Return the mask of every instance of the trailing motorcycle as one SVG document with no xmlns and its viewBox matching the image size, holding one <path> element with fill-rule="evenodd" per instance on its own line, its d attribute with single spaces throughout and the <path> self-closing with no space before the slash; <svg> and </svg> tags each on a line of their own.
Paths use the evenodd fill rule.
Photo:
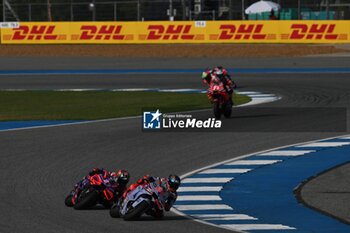
<svg viewBox="0 0 350 233">
<path fill-rule="evenodd" d="M 87 178 L 86 178 L 79 183 L 75 190 L 71 191 L 71 193 L 66 197 L 65 202 L 66 206 L 73 206 L 76 210 L 89 208 L 97 204 L 101 204 L 107 208 L 110 208 L 116 198 L 110 183 L 109 180 L 103 178 L 103 175 L 99 174 L 96 174 Z"/>
</svg>

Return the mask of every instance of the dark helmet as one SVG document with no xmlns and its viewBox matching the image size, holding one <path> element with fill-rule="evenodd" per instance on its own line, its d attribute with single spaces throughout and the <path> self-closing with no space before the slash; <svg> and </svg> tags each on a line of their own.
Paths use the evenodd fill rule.
<svg viewBox="0 0 350 233">
<path fill-rule="evenodd" d="M 130 173 L 125 170 L 118 170 L 118 172 L 117 172 L 115 177 L 116 179 L 116 181 L 119 185 L 126 186 L 130 178 Z"/>
<path fill-rule="evenodd" d="M 169 188 L 173 190 L 174 191 L 176 191 L 179 187 L 181 183 L 181 179 L 176 175 L 169 175 L 168 180 L 168 182 Z"/>
</svg>

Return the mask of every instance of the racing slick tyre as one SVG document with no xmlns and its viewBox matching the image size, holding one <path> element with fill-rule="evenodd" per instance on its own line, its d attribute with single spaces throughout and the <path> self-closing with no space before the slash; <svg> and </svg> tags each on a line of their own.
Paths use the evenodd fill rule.
<svg viewBox="0 0 350 233">
<path fill-rule="evenodd" d="M 123 217 L 123 219 L 127 221 L 139 218 L 143 213 L 147 211 L 148 208 L 150 208 L 150 204 L 146 201 L 142 201 L 142 202 L 133 209 L 132 209 L 126 213 Z"/>
<path fill-rule="evenodd" d="M 213 109 L 214 115 L 216 119 L 220 119 L 221 117 L 221 111 L 219 102 L 214 102 L 213 105 Z"/>
<path fill-rule="evenodd" d="M 104 208 L 109 209 L 111 208 L 113 204 L 111 202 L 104 199 L 100 199 L 102 200 L 99 200 L 99 203 L 103 205 Z"/>
<path fill-rule="evenodd" d="M 232 113 L 232 104 L 231 103 L 227 103 L 225 106 L 224 111 L 224 115 L 226 118 L 230 118 Z"/>
<path fill-rule="evenodd" d="M 98 194 L 96 191 L 92 190 L 92 191 L 88 189 L 84 189 L 78 197 L 75 206 L 74 204 L 74 209 L 79 210 L 88 208 L 93 206 L 96 204 L 98 196 Z"/>
<path fill-rule="evenodd" d="M 73 197 L 71 194 L 69 195 L 65 198 L 65 205 L 68 207 L 73 207 L 74 203 L 73 205 L 72 199 Z"/>
<path fill-rule="evenodd" d="M 116 203 L 114 204 L 113 204 L 110 210 L 110 212 L 109 212 L 111 217 L 114 218 L 119 218 L 120 216 L 120 209 L 117 203 Z"/>
</svg>

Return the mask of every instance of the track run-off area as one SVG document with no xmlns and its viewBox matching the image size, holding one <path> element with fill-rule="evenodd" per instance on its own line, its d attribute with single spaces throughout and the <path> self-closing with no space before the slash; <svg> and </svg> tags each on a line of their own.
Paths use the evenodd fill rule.
<svg viewBox="0 0 350 233">
<path fill-rule="evenodd" d="M 348 134 L 347 129 L 325 132 L 319 129 L 324 122 L 319 118 L 327 118 L 330 125 L 340 119 L 336 113 L 325 111 L 321 117 L 315 111 L 295 112 L 275 112 L 270 109 L 291 108 L 348 108 L 350 104 L 349 58 L 311 58 L 250 59 L 156 59 L 152 60 L 104 58 L 17 58 L 1 59 L 0 85 L 2 89 L 112 89 L 145 88 L 170 89 L 203 89 L 199 70 L 218 65 L 223 65 L 231 70 L 233 78 L 237 83 L 241 92 L 253 90 L 262 93 L 272 93 L 282 98 L 277 101 L 259 105 L 260 111 L 255 111 L 243 107 L 234 109 L 232 118 L 226 120 L 239 129 L 221 133 L 207 132 L 142 132 L 140 119 L 128 118 L 102 121 L 86 124 L 70 124 L 58 127 L 35 128 L 0 132 L 0 174 L 2 178 L 0 196 L 4 201 L 0 203 L 0 232 L 162 232 L 203 232 L 247 231 L 272 232 L 278 231 L 309 232 L 322 232 L 321 227 L 315 230 L 308 227 L 308 218 L 315 215 L 320 216 L 322 224 L 346 231 L 350 227 L 331 217 L 310 209 L 299 203 L 293 192 L 306 179 L 347 162 L 348 146 L 338 144 L 349 140 L 341 135 Z M 112 170 L 122 168 L 130 171 L 133 181 L 145 174 L 165 176 L 172 172 L 181 175 L 192 173 L 187 179 L 205 180 L 198 186 L 212 187 L 208 194 L 198 194 L 197 184 L 184 180 L 176 207 L 181 211 L 194 211 L 185 205 L 198 205 L 206 206 L 225 205 L 224 213 L 219 209 L 209 213 L 187 212 L 194 217 L 210 223 L 204 224 L 171 212 L 161 221 L 146 217 L 139 221 L 127 222 L 110 218 L 107 210 L 97 208 L 92 210 L 78 211 L 65 207 L 63 202 L 65 196 L 76 182 L 93 167 L 103 167 Z M 219 185 L 205 184 L 210 178 L 225 181 Z M 300 210 L 311 214 L 303 218 L 292 217 Z M 218 166 L 199 171 L 197 175 L 191 172 L 214 164 Z M 341 209 L 346 203 L 335 202 L 334 209 Z M 308 144 L 304 143 L 331 137 L 337 138 Z M 212 111 L 200 111 L 203 116 L 212 116 Z M 161 72 L 139 72 L 145 69 L 163 71 Z M 325 211 L 321 202 L 315 208 Z M 298 130 L 287 130 L 290 125 L 295 126 Z M 331 214 L 346 221 L 344 216 L 336 216 L 336 211 Z M 314 158 L 319 166 L 305 166 L 314 163 Z M 118 72 L 96 72 L 102 70 L 113 70 Z M 327 143 L 327 148 L 316 143 Z M 284 188 L 280 194 L 276 187 Z M 213 225 L 226 225 L 223 229 Z M 338 179 L 348 179 L 345 174 Z M 25 75 L 20 72 L 33 70 Z M 350 123 L 347 115 L 344 123 Z M 219 187 L 224 187 L 218 195 Z M 219 165 L 219 161 L 228 161 Z M 193 200 L 199 196 L 202 200 Z M 248 154 L 252 157 L 241 157 Z"/>
</svg>

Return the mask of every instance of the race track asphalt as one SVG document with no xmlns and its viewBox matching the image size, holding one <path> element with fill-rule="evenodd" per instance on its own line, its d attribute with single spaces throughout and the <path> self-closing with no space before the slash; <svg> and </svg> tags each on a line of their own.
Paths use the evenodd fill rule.
<svg viewBox="0 0 350 233">
<path fill-rule="evenodd" d="M 142 133 L 140 119 L 115 120 L 66 126 L 5 132 L 0 132 L 0 200 L 0 232 L 33 232 L 37 233 L 62 232 L 116 232 L 121 233 L 140 232 L 175 233 L 179 232 L 210 233 L 226 232 L 225 230 L 201 224 L 170 213 L 160 222 L 149 218 L 133 222 L 127 222 L 109 217 L 108 211 L 101 209 L 78 211 L 63 206 L 65 195 L 70 191 L 73 185 L 93 167 L 102 167 L 110 169 L 123 168 L 129 170 L 132 175 L 133 180 L 147 173 L 159 176 L 166 176 L 170 173 L 183 174 L 210 164 L 245 154 L 280 146 L 316 139 L 345 134 L 347 132 L 284 132 L 279 129 L 267 114 L 252 115 L 246 116 L 244 120 L 234 117 L 229 121 L 236 121 L 257 129 L 245 132 L 207 133 Z M 265 74 L 237 74 L 235 79 L 242 90 L 250 90 L 274 93 L 283 97 L 280 101 L 263 105 L 271 107 L 350 107 L 350 81 L 349 74 L 334 73 L 330 74 L 315 73 L 301 74 Z M 13 69 L 40 69 L 45 63 L 45 69 L 97 69 L 126 68 L 139 68 L 147 65 L 162 68 L 199 68 L 217 64 L 221 62 L 229 67 L 245 67 L 249 68 L 266 67 L 348 67 L 350 58 L 302 58 L 280 59 L 250 59 L 191 60 L 167 59 L 159 61 L 124 59 L 83 59 L 47 58 L 44 64 L 42 59 L 6 59 L 1 58 L 0 70 Z M 33 89 L 50 88 L 136 88 L 141 87 L 180 88 L 203 88 L 197 74 L 177 74 L 169 75 L 140 74 L 136 75 L 42 76 L 0 76 L 0 89 L 17 88 Z M 298 125 L 300 118 L 293 115 L 284 115 L 285 123 Z M 259 132 L 261 125 L 270 126 L 276 132 Z M 313 123 L 317 128 L 318 120 L 307 118 L 302 124 Z M 338 121 L 338 116 L 330 115 L 331 121 Z M 211 116 L 211 110 L 202 113 Z M 241 115 L 246 110 L 236 110 Z"/>
</svg>

